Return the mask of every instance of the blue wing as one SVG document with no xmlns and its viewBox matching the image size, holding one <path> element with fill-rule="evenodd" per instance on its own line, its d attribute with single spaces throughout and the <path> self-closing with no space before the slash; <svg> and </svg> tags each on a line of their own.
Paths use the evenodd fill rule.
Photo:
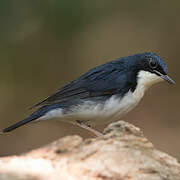
<svg viewBox="0 0 180 180">
<path fill-rule="evenodd" d="M 133 75 L 131 71 L 127 71 L 128 68 L 126 68 L 122 65 L 124 65 L 123 60 L 119 61 L 114 61 L 104 64 L 93 69 L 84 74 L 77 79 L 68 84 L 44 100 L 34 105 L 32 108 L 38 106 L 49 105 L 57 103 L 66 103 L 83 99 L 86 99 L 96 97 L 108 97 L 113 95 L 116 94 L 122 95 L 126 93 L 129 89 L 133 89 L 136 84 L 132 83 L 133 81 L 132 80 L 135 76 Z"/>
</svg>

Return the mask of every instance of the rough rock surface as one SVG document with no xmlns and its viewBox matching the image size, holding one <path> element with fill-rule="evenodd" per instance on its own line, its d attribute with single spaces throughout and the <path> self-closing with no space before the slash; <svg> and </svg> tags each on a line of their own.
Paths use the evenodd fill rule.
<svg viewBox="0 0 180 180">
<path fill-rule="evenodd" d="M 152 180 L 180 180 L 180 165 L 175 158 L 155 149 L 151 142 L 146 139 L 140 129 L 126 122 L 121 121 L 108 125 L 104 132 L 104 136 L 96 138 L 83 140 L 80 136 L 68 136 L 60 139 L 46 146 L 18 156 L 12 156 L 0 158 L 0 180 L 75 180 Z"/>
</svg>

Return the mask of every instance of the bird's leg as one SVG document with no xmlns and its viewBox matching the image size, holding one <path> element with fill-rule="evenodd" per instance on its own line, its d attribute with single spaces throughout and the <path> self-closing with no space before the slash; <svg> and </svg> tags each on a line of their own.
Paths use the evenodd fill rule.
<svg viewBox="0 0 180 180">
<path fill-rule="evenodd" d="M 98 137 L 104 135 L 98 131 L 83 123 L 83 121 L 77 120 L 76 121 L 76 122 L 78 126 L 87 130 L 94 134 L 94 135 Z"/>
</svg>

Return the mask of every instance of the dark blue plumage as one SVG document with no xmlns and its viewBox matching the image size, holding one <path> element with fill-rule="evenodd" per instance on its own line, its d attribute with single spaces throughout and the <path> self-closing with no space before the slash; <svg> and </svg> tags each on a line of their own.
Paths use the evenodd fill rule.
<svg viewBox="0 0 180 180">
<path fill-rule="evenodd" d="M 121 58 L 107 63 L 90 70 L 75 80 L 71 82 L 46 99 L 34 105 L 32 108 L 40 106 L 40 108 L 27 118 L 3 130 L 3 132 L 8 132 L 18 127 L 36 119 L 40 119 L 45 116 L 50 112 L 58 112 L 58 116 L 65 117 L 69 114 L 75 119 L 77 114 L 79 119 L 80 110 L 86 112 L 88 108 L 84 109 L 83 106 L 87 106 L 88 102 L 92 106 L 96 106 L 97 103 L 101 108 L 106 107 L 107 101 L 111 106 L 110 101 L 113 105 L 112 99 L 114 98 L 118 99 L 119 107 L 118 112 L 125 111 L 127 108 L 129 112 L 132 97 L 132 105 L 136 104 L 142 97 L 137 94 L 141 91 L 141 88 L 147 84 L 151 84 L 150 80 L 145 76 L 153 74 L 149 77 L 154 81 L 160 77 L 172 83 L 175 83 L 167 76 L 168 70 L 167 66 L 161 58 L 155 54 L 151 53 L 142 53 L 126 57 Z M 145 83 L 144 79 L 141 78 L 143 74 L 143 78 L 147 78 L 148 83 Z M 129 97 L 123 101 L 121 101 L 127 94 Z M 88 113 L 98 113 L 93 110 Z M 141 87 L 138 83 L 142 83 Z M 128 95 L 130 91 L 132 95 Z M 54 117 L 51 113 L 50 117 Z M 135 95 L 136 95 L 138 100 L 136 100 Z M 59 111 L 54 111 L 52 110 L 61 110 Z M 117 102 L 115 106 L 118 106 Z M 87 112 L 87 118 L 89 116 Z M 100 118 L 100 115 L 96 116 Z"/>
</svg>

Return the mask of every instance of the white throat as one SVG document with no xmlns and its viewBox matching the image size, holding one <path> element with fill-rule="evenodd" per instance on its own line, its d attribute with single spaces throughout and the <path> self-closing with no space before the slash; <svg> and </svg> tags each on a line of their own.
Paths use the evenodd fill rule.
<svg viewBox="0 0 180 180">
<path fill-rule="evenodd" d="M 157 75 L 153 73 L 146 71 L 141 70 L 138 74 L 137 86 L 135 92 L 134 90 L 134 94 L 138 97 L 139 96 L 142 98 L 144 94 L 145 91 L 154 84 L 158 83 L 159 82 L 163 81 L 163 79 Z"/>
</svg>

